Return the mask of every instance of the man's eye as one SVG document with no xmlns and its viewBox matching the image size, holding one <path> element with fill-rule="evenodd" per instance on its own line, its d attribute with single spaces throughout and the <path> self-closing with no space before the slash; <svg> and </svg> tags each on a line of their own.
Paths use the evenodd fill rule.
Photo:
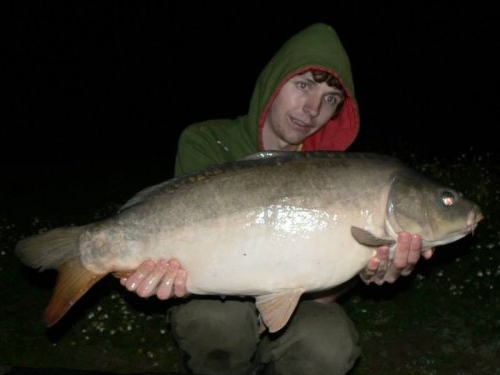
<svg viewBox="0 0 500 375">
<path fill-rule="evenodd" d="M 325 98 L 326 102 L 333 105 L 337 104 L 339 100 L 338 96 L 334 95 L 327 95 Z"/>
<path fill-rule="evenodd" d="M 301 82 L 297 82 L 297 87 L 302 90 L 306 89 L 307 87 L 308 89 L 308 84 L 305 82 L 299 81 Z"/>
</svg>

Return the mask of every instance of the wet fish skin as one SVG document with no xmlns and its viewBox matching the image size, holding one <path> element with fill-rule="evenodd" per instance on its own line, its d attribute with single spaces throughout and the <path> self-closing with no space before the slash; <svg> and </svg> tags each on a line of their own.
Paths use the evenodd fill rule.
<svg viewBox="0 0 500 375">
<path fill-rule="evenodd" d="M 472 232 L 483 217 L 479 207 L 460 193 L 428 178 L 407 167 L 398 160 L 384 155 L 319 151 L 315 152 L 269 152 L 254 155 L 242 160 L 170 180 L 143 190 L 126 203 L 118 214 L 104 220 L 79 227 L 58 228 L 20 240 L 15 251 L 24 263 L 39 270 L 58 269 L 58 279 L 54 292 L 45 314 L 47 326 L 53 326 L 88 289 L 108 273 L 123 275 L 133 272 L 145 259 L 177 258 L 188 272 L 187 289 L 193 294 L 253 296 L 266 326 L 273 333 L 286 324 L 300 297 L 305 293 L 328 289 L 341 284 L 357 274 L 374 254 L 377 246 L 388 244 L 393 248 L 398 231 L 405 230 L 422 235 L 424 249 L 453 242 Z"/>
</svg>

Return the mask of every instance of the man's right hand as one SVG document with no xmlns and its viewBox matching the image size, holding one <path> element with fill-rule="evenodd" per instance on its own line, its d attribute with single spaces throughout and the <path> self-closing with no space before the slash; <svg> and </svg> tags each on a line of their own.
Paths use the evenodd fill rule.
<svg viewBox="0 0 500 375">
<path fill-rule="evenodd" d="M 149 260 L 144 261 L 132 275 L 120 279 L 120 283 L 130 291 L 134 292 L 141 297 L 146 298 L 155 295 L 162 301 L 174 296 L 179 297 L 186 297 L 188 294 L 186 287 L 187 273 L 181 266 L 178 260 L 174 259 L 167 260 L 163 259 L 156 262 Z"/>
</svg>

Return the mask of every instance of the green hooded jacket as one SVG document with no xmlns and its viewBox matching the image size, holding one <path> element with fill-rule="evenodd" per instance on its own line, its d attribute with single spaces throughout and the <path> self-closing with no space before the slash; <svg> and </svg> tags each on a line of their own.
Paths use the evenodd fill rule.
<svg viewBox="0 0 500 375">
<path fill-rule="evenodd" d="M 284 83 L 297 74 L 301 74 L 311 69 L 323 70 L 336 76 L 342 82 L 347 94 L 345 101 L 338 115 L 316 132 L 304 140 L 301 151 L 322 150 L 343 151 L 353 143 L 359 131 L 359 113 L 354 94 L 354 86 L 349 59 L 339 38 L 333 28 L 325 24 L 317 23 L 306 28 L 288 40 L 277 52 L 258 77 L 250 102 L 248 114 L 232 119 L 218 119 L 201 122 L 190 125 L 182 132 L 179 141 L 175 164 L 175 175 L 177 176 L 222 163 L 236 160 L 253 153 L 263 151 L 261 135 L 267 112 Z"/>
</svg>

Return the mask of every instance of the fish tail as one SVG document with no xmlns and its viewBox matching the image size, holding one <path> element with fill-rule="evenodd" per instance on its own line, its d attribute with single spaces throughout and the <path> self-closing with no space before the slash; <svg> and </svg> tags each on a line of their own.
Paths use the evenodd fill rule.
<svg viewBox="0 0 500 375">
<path fill-rule="evenodd" d="M 79 258 L 72 258 L 61 265 L 58 269 L 58 275 L 56 285 L 52 296 L 44 315 L 44 321 L 47 326 L 50 327 L 57 323 L 76 302 L 96 283 L 106 274 L 96 274 L 86 269 L 81 263 Z"/>
<path fill-rule="evenodd" d="M 60 265 L 73 258 L 79 256 L 78 243 L 79 238 L 84 229 L 83 225 L 82 227 L 75 227 L 59 228 L 25 238 L 19 241 L 15 250 L 16 255 L 20 258 L 23 263 L 32 268 L 42 271 L 49 269 L 58 269 Z"/>
<path fill-rule="evenodd" d="M 81 261 L 78 245 L 78 240 L 85 227 L 70 227 L 66 228 L 59 228 L 26 238 L 18 242 L 15 252 L 24 264 L 41 271 L 48 269 L 55 269 L 59 272 L 54 291 L 44 316 L 45 324 L 50 327 L 59 321 L 74 304 L 98 281 L 106 274 L 95 274 L 84 267 Z"/>
</svg>

